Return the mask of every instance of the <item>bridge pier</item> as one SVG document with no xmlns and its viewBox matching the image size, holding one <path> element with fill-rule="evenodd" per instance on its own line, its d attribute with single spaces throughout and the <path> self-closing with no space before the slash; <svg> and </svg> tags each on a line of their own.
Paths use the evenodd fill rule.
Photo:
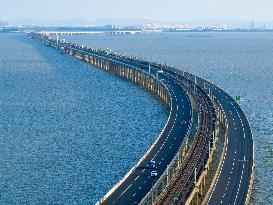
<svg viewBox="0 0 273 205">
<path fill-rule="evenodd" d="M 130 81 L 143 87 L 144 87 L 151 92 L 152 92 L 158 95 L 167 106 L 170 106 L 170 100 L 168 92 L 164 85 L 152 76 L 143 72 L 143 71 L 138 70 L 113 62 L 107 61 L 107 60 L 90 55 L 86 55 L 85 53 L 79 52 L 72 49 L 68 50 L 69 55 L 74 56 L 74 57 L 85 61 L 90 64 L 98 67 L 104 69 L 102 70 L 108 71 L 114 74 Z"/>
<path fill-rule="evenodd" d="M 209 82 L 204 81 L 197 84 L 197 80 L 204 80 L 183 71 L 182 72 L 183 79 L 178 75 L 179 71 L 165 66 L 164 69 L 164 73 L 171 76 L 183 85 L 188 94 L 193 92 L 194 98 L 197 103 L 199 97 L 195 96 L 198 89 L 198 85 L 201 83 L 200 89 L 206 92 L 217 111 L 216 121 L 214 129 L 210 136 L 206 139 L 203 150 L 204 154 L 203 160 L 200 158 L 197 164 L 189 168 L 194 169 L 198 169 L 198 174 L 195 170 L 195 181 L 193 190 L 188 197 L 189 192 L 192 188 L 187 188 L 188 192 L 180 195 L 182 199 L 176 199 L 184 202 L 187 198 L 186 204 L 200 204 L 202 198 L 206 191 L 205 187 L 207 175 L 214 157 L 213 153 L 215 152 L 219 133 L 222 134 L 222 127 L 224 127 L 224 142 L 221 159 L 218 165 L 216 173 L 210 185 L 215 183 L 215 178 L 218 174 L 219 168 L 223 161 L 224 152 L 227 148 L 228 140 L 227 141 L 228 125 L 225 113 L 220 103 L 213 94 Z M 97 49 L 88 49 L 72 44 L 70 45 L 63 42 L 50 39 L 42 35 L 31 33 L 29 37 L 36 39 L 48 46 L 55 48 L 61 52 L 68 54 L 112 73 L 118 76 L 122 77 L 135 83 L 158 95 L 158 96 L 166 105 L 170 106 L 170 97 L 167 89 L 163 83 L 159 81 L 157 77 L 147 74 L 145 71 L 135 67 L 134 65 L 142 65 L 148 63 L 134 59 L 132 60 L 132 64 L 128 63 L 128 58 L 125 59 L 123 55 L 117 57 L 125 60 L 123 61 L 114 57 L 109 57 L 109 56 Z M 188 151 L 187 146 L 187 142 L 184 142 L 184 147 L 179 150 L 178 155 L 176 155 L 164 173 L 143 200 L 145 203 L 140 204 L 153 204 L 160 196 L 162 192 L 164 192 L 170 181 L 175 175 L 177 170 L 183 165 L 183 161 Z M 187 187 L 189 183 L 191 187 L 193 182 L 192 174 L 187 176 L 191 178 L 184 186 Z M 162 69 L 162 65 L 155 65 L 158 70 Z M 204 167 L 204 161 L 208 156 L 208 158 Z M 252 166 L 252 173 L 253 171 L 253 164 Z M 219 130 L 221 127 L 221 132 Z"/>
</svg>

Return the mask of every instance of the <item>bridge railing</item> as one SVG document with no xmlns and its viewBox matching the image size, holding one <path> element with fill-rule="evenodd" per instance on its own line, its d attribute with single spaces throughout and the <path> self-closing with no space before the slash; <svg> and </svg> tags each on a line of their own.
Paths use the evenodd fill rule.
<svg viewBox="0 0 273 205">
<path fill-rule="evenodd" d="M 224 150 L 225 150 L 222 154 L 220 162 L 217 169 L 215 177 L 218 175 L 222 166 L 222 162 L 226 151 L 226 146 L 228 143 L 227 133 L 228 131 L 228 124 L 225 112 L 220 102 L 216 97 L 211 89 L 206 86 L 212 83 L 201 78 L 193 75 L 189 73 L 183 71 L 179 71 L 182 76 L 190 80 L 196 84 L 196 80 L 200 80 L 204 82 L 203 86 L 203 90 L 205 90 L 207 94 L 210 98 L 217 110 L 217 124 L 223 124 L 225 128 L 225 137 Z M 160 138 L 170 119 L 172 111 L 171 109 L 168 120 L 164 128 L 161 133 L 157 139 L 147 152 L 133 168 L 126 174 L 122 180 L 117 184 L 107 193 L 103 199 L 107 198 L 114 191 L 133 171 L 141 162 L 141 161 L 145 159 Z M 183 147 L 186 143 L 184 139 L 181 147 L 180 147 L 179 151 L 175 156 L 154 187 L 159 185 L 161 181 L 166 180 L 166 175 L 168 181 L 168 174 L 169 170 L 176 166 L 178 160 L 180 156 L 179 153 L 183 151 Z M 97 55 L 95 51 L 92 55 L 100 59 L 113 61 L 118 64 L 124 67 L 129 67 L 139 71 L 146 75 L 150 74 L 136 66 L 133 66 L 119 61 L 112 58 L 110 59 L 103 56 Z M 213 151 L 215 148 L 215 143 L 217 139 L 217 131 L 219 131 L 218 127 L 216 127 L 214 135 L 212 152 L 208 151 L 211 159 Z M 165 94 L 169 96 L 169 103 L 171 108 L 171 101 L 172 101 L 170 93 L 166 85 L 161 81 L 158 82 L 165 88 Z M 91 54 L 86 52 L 78 47 L 73 51 L 78 51 L 85 54 Z M 154 188 L 145 196 L 149 196 L 153 197 Z M 56 41 L 52 45 L 57 48 L 61 48 Z M 51 43 L 46 39 L 42 39 L 47 45 Z M 252 174 L 253 176 L 254 163 L 253 161 L 252 168 Z M 253 158 L 255 157 L 254 152 L 254 143 L 253 146 Z M 213 179 L 213 185 L 217 179 L 217 178 Z M 173 69 L 167 67 L 165 68 L 173 71 Z M 154 64 L 159 66 L 157 67 L 162 67 L 162 65 L 156 64 Z M 152 76 L 156 82 L 155 76 Z M 251 182 L 250 187 L 252 186 L 252 180 Z M 250 195 L 248 192 L 248 199 Z M 94 64 L 98 67 L 97 63 Z M 190 133 L 187 133 L 187 137 L 188 135 Z M 84 59 L 86 58 L 81 58 Z M 190 127 L 188 130 L 189 131 Z"/>
<path fill-rule="evenodd" d="M 53 47 L 63 52 L 74 56 L 96 66 L 108 71 L 139 84 L 140 79 L 139 77 L 139 73 L 149 76 L 153 84 L 152 88 L 148 85 L 151 90 L 159 88 L 154 85 L 159 84 L 162 86 L 159 91 L 154 92 L 170 107 L 169 115 L 165 125 L 163 129 L 160 134 L 146 153 L 142 157 L 137 164 L 133 166 L 129 172 L 109 191 L 107 193 L 104 197 L 99 200 L 96 204 L 99 204 L 106 200 L 132 173 L 150 153 L 153 149 L 160 139 L 163 133 L 170 121 L 170 118 L 172 114 L 172 98 L 169 90 L 165 83 L 160 80 L 155 76 L 136 66 L 130 65 L 117 60 L 112 56 L 107 56 L 100 55 L 96 49 L 91 49 L 87 51 L 84 47 L 81 47 L 76 45 L 72 45 L 65 43 L 59 42 L 55 40 L 50 40 L 49 38 L 42 36 L 38 36 L 34 34 L 34 38 L 49 46 Z M 133 69 L 137 71 L 132 78 L 128 77 L 131 73 L 127 69 Z M 124 75 L 124 69 L 129 72 L 129 75 Z M 122 69 L 117 72 L 116 73 L 117 69 Z M 142 85 L 144 88 L 147 84 Z M 90 59 L 91 55 L 92 57 L 91 61 Z M 162 87 L 164 88 L 162 91 Z M 111 62 L 111 64 L 108 63 Z"/>
<path fill-rule="evenodd" d="M 215 131 L 216 131 L 214 135 L 216 137 L 218 133 L 219 132 L 219 128 L 217 125 L 223 124 L 224 128 L 224 144 L 223 151 L 221 156 L 220 163 L 219 163 L 215 174 L 210 187 L 204 200 L 203 203 L 204 204 L 207 202 L 209 194 L 213 191 L 214 187 L 215 184 L 218 178 L 218 176 L 221 170 L 227 149 L 228 140 L 227 136 L 228 130 L 228 124 L 225 112 L 221 104 L 211 90 L 206 88 L 206 83 L 204 83 L 204 87 L 203 88 L 207 93 L 214 105 L 217 111 L 217 122 Z M 188 198 L 186 202 L 186 204 L 190 204 L 190 203 L 195 195 L 195 194 L 199 192 L 198 188 L 201 183 L 202 183 L 202 178 L 206 175 L 205 172 L 203 176 L 203 173 L 196 184 L 196 189 L 193 190 L 191 194 Z M 209 167 L 209 163 L 211 162 L 214 150 L 216 149 L 215 144 L 216 146 L 217 137 L 213 141 L 213 147 L 209 157 L 211 159 L 207 161 L 206 167 Z M 195 78 L 196 80 L 196 77 L 192 77 Z"/>
<path fill-rule="evenodd" d="M 107 194 L 100 199 L 96 204 L 97 205 L 101 204 L 104 201 L 122 184 L 132 173 L 143 161 L 150 153 L 156 144 L 157 144 L 161 137 L 168 124 L 169 123 L 172 111 L 172 106 L 170 106 L 171 109 L 168 117 L 167 122 L 166 122 L 164 127 L 160 134 L 154 142 L 149 149 L 141 158 L 136 165 L 134 165 L 131 169 L 111 190 L 107 192 Z M 169 91 L 166 85 L 161 82 L 165 87 L 168 91 L 169 94 Z M 170 100 L 170 103 L 172 103 L 172 100 Z"/>
<path fill-rule="evenodd" d="M 186 157 L 186 151 L 188 148 L 188 142 L 190 134 L 190 132 L 192 128 L 193 119 L 193 115 L 191 115 L 191 123 L 187 131 L 186 136 L 183 141 L 178 151 L 170 163 L 167 167 L 167 168 L 160 177 L 149 192 L 144 197 L 139 204 L 142 205 L 153 204 L 153 203 L 158 195 L 166 189 L 167 189 L 170 181 L 175 175 L 175 171 L 180 168 L 182 162 L 184 157 Z M 191 102 L 192 104 L 196 103 L 197 99 L 195 98 L 195 94 L 193 89 L 191 89 L 184 84 L 183 85 L 180 81 L 181 85 L 190 97 L 191 95 L 193 100 L 194 99 L 195 100 Z M 170 173 L 172 173 L 171 177 Z M 197 134 L 196 132 L 195 135 Z M 182 160 L 181 158 L 182 155 Z"/>
<path fill-rule="evenodd" d="M 117 65 L 124 66 L 124 68 L 132 68 L 140 72 L 153 78 L 154 80 L 155 81 L 160 84 L 163 85 L 170 100 L 170 111 L 168 119 L 163 129 L 158 137 L 154 142 L 147 152 L 144 154 L 137 164 L 132 167 L 131 169 L 111 190 L 107 192 L 107 194 L 96 203 L 97 205 L 100 204 L 106 200 L 122 183 L 127 179 L 151 152 L 156 144 L 157 144 L 166 128 L 169 123 L 171 115 L 172 115 L 172 98 L 170 94 L 170 92 L 165 83 L 160 80 L 146 72 L 136 67 L 111 59 L 111 62 L 115 62 Z M 98 56 L 94 54 L 93 56 L 95 56 L 99 58 L 103 58 L 105 60 L 109 60 L 109 59 L 99 56 Z M 81 50 L 77 50 L 75 51 L 79 51 Z"/>
</svg>

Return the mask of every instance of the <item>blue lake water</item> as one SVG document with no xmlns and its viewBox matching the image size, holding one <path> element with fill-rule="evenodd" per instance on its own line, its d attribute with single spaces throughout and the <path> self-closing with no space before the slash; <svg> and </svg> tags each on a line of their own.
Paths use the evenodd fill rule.
<svg viewBox="0 0 273 205">
<path fill-rule="evenodd" d="M 0 34 L 0 147 L 0 204 L 93 204 L 123 176 L 146 151 L 163 127 L 167 117 L 167 110 L 156 97 L 149 94 L 144 90 L 134 85 L 68 56 L 60 54 L 53 49 L 45 47 L 19 34 Z M 67 40 L 83 44 L 91 47 L 108 48 L 118 52 L 141 57 L 150 60 L 168 64 L 191 72 L 214 82 L 233 96 L 241 95 L 242 100 L 241 104 L 251 124 L 256 146 L 256 168 L 254 186 L 253 204 L 273 204 L 273 105 L 273 33 L 161 33 L 155 34 L 116 36 L 63 36 Z"/>
<path fill-rule="evenodd" d="M 29 39 L 23 34 L 0 34 L 0 41 L 0 196 L 0 205 L 21 204 L 35 205 L 62 204 L 66 205 L 79 204 L 93 204 L 123 177 L 148 149 L 161 131 L 168 117 L 168 111 L 158 98 L 135 85 L 66 55 L 62 55 L 52 48 L 45 47 L 37 42 Z"/>
<path fill-rule="evenodd" d="M 251 204 L 273 204 L 273 108 L 272 104 L 273 100 L 273 33 L 210 33 L 167 33 L 136 35 L 114 36 L 100 35 L 102 36 L 64 36 L 66 40 L 89 46 L 107 49 L 128 55 L 138 56 L 143 58 L 149 60 L 165 63 L 201 76 L 213 82 L 228 92 L 231 96 L 240 95 L 242 100 L 241 105 L 250 122 L 252 129 L 255 142 L 256 156 L 256 164 L 253 199 Z"/>
</svg>

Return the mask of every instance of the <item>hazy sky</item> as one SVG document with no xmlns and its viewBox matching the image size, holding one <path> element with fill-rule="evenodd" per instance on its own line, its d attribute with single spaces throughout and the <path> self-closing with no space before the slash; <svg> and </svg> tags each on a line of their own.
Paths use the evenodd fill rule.
<svg viewBox="0 0 273 205">
<path fill-rule="evenodd" d="M 221 18 L 253 20 L 273 20 L 273 0 L 0 0 L 0 19 L 5 20 L 12 20 L 24 18 L 33 18 L 47 20 L 57 20 L 68 19 L 76 17 L 92 20 L 103 18 L 137 18 L 167 21 L 179 21 L 195 19 Z"/>
</svg>

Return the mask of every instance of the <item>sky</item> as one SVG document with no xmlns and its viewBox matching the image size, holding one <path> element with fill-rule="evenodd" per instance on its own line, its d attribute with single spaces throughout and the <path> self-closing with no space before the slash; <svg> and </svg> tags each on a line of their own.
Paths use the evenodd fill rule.
<svg viewBox="0 0 273 205">
<path fill-rule="evenodd" d="M 179 22 L 187 20 L 202 19 L 226 19 L 249 20 L 273 20 L 273 0 L 0 0 L 0 20 L 5 20 L 10 21 L 20 19 L 26 19 L 31 18 L 45 20 L 62 20 L 74 18 L 83 18 L 87 20 L 94 20 L 107 18 L 124 19 L 133 18 Z"/>
</svg>

